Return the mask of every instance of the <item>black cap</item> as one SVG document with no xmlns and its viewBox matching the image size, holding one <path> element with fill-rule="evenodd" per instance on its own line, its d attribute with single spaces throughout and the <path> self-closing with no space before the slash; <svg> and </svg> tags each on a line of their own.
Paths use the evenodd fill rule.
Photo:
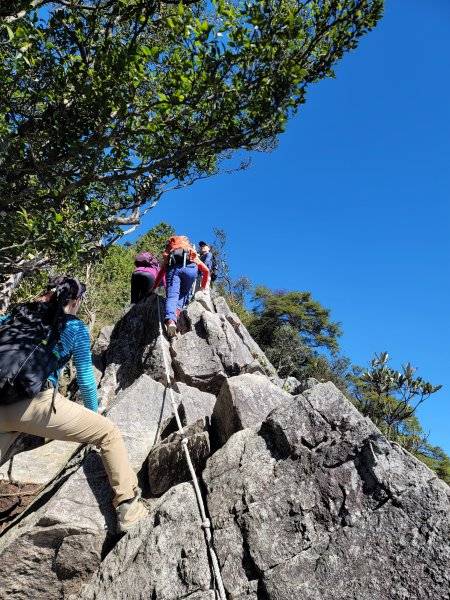
<svg viewBox="0 0 450 600">
<path fill-rule="evenodd" d="M 204 246 L 209 246 L 209 244 L 208 243 L 204 241 L 200 241 L 199 243 L 199 247 Z"/>
</svg>

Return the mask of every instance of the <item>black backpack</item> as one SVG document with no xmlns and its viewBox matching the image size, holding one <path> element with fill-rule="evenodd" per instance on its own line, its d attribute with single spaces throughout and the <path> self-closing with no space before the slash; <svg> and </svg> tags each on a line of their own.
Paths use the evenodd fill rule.
<svg viewBox="0 0 450 600">
<path fill-rule="evenodd" d="M 212 265 L 210 275 L 211 281 L 214 282 L 217 278 L 219 274 L 220 270 L 219 263 L 215 255 L 213 253 L 212 256 Z"/>
<path fill-rule="evenodd" d="M 0 404 L 8 404 L 18 401 L 27 397 L 32 398 L 42 391 L 45 383 L 50 375 L 61 368 L 67 361 L 69 357 L 61 357 L 56 347 L 60 338 L 60 334 L 69 319 L 78 319 L 74 316 L 61 313 L 55 323 L 53 317 L 55 307 L 45 302 L 34 302 L 16 306 L 8 317 L 0 326 Z"/>
<path fill-rule="evenodd" d="M 190 253 L 189 249 L 178 248 L 177 249 L 173 249 L 169 252 L 167 266 L 178 265 L 187 266 L 185 265 L 191 262 L 189 259 Z"/>
</svg>

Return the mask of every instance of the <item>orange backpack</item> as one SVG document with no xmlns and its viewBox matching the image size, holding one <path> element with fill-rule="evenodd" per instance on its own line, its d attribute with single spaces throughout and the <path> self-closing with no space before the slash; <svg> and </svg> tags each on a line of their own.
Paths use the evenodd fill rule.
<svg viewBox="0 0 450 600">
<path fill-rule="evenodd" d="M 175 264 L 186 266 L 187 262 L 198 262 L 198 257 L 188 237 L 184 236 L 172 236 L 169 240 L 163 255 L 167 265 L 168 266 Z"/>
</svg>

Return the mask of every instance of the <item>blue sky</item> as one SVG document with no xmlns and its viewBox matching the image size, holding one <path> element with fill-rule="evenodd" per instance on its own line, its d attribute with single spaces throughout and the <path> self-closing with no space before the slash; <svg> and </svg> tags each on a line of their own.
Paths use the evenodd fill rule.
<svg viewBox="0 0 450 600">
<path fill-rule="evenodd" d="M 147 216 L 139 235 L 164 219 L 196 242 L 201 239 L 211 240 L 213 226 L 226 230 L 228 238 L 228 257 L 234 276 L 246 275 L 254 282 L 274 289 L 307 290 L 330 311 L 333 320 L 342 322 L 341 352 L 355 364 L 367 366 L 375 352 L 389 351 L 394 369 L 409 360 L 425 380 L 445 386 L 421 407 L 418 415 L 425 431 L 430 431 L 429 441 L 450 453 L 450 351 L 449 294 L 450 184 L 450 54 L 447 41 L 450 24 L 450 4 L 449 0 L 387 0 L 385 16 L 376 29 L 361 40 L 358 50 L 345 56 L 336 69 L 337 79 L 318 83 L 310 89 L 307 103 L 290 123 L 276 150 L 269 154 L 253 154 L 253 166 L 244 172 L 212 178 L 166 196 Z"/>
</svg>

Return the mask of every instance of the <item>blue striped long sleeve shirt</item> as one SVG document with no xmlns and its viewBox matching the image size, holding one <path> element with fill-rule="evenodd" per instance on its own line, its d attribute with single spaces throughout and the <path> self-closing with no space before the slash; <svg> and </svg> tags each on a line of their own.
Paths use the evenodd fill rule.
<svg viewBox="0 0 450 600">
<path fill-rule="evenodd" d="M 90 348 L 90 340 L 87 327 L 79 318 L 68 320 L 61 334 L 61 337 L 57 344 L 56 349 L 62 358 L 66 357 L 68 362 L 71 354 L 76 369 L 77 381 L 85 407 L 97 413 L 98 407 L 98 403 L 97 388 L 92 365 L 92 358 Z M 48 378 L 55 386 L 59 377 L 59 370 L 55 375 L 53 374 Z M 0 318 L 0 323 L 10 316 L 6 315 Z"/>
</svg>

